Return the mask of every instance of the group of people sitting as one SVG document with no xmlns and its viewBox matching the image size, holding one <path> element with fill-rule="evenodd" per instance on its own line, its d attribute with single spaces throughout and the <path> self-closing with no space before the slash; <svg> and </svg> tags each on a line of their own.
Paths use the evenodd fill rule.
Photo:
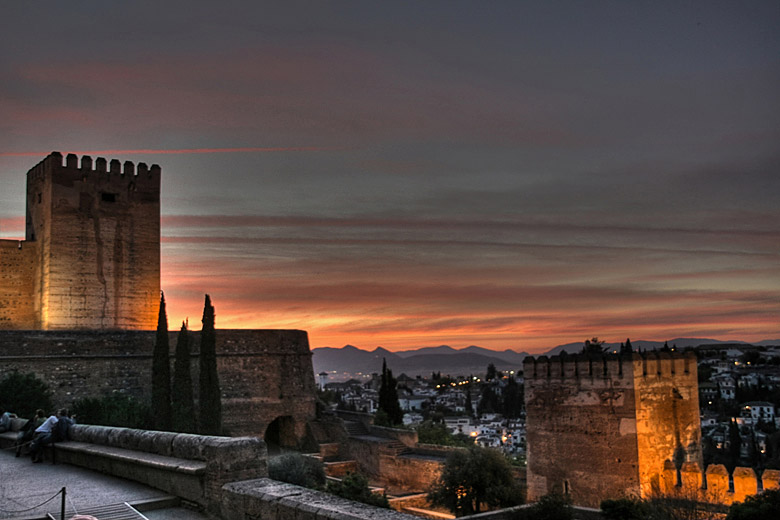
<svg viewBox="0 0 780 520">
<path fill-rule="evenodd" d="M 67 409 L 61 409 L 47 418 L 43 410 L 38 409 L 34 417 L 26 422 L 18 432 L 16 443 L 16 458 L 22 454 L 22 448 L 29 444 L 29 452 L 34 463 L 43 462 L 43 448 L 56 442 L 68 440 L 70 427 L 75 421 Z M 0 416 L 0 432 L 9 430 L 11 416 L 6 412 Z"/>
</svg>

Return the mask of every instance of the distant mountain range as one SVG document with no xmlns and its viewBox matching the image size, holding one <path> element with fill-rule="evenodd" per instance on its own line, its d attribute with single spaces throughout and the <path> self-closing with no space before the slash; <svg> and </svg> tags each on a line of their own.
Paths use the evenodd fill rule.
<svg viewBox="0 0 780 520">
<path fill-rule="evenodd" d="M 341 379 L 340 375 L 347 374 L 353 375 L 379 373 L 384 358 L 396 377 L 403 373 L 413 377 L 420 375 L 427 376 L 434 372 L 455 375 L 483 375 L 491 362 L 500 370 L 518 370 L 528 352 L 518 352 L 511 350 L 495 351 L 472 345 L 459 350 L 446 345 L 398 352 L 393 352 L 381 347 L 368 351 L 349 345 L 339 348 L 325 347 L 312 349 L 314 373 L 326 372 L 333 373 L 333 380 Z M 677 338 L 667 341 L 668 345 L 680 348 L 720 344 L 751 345 L 780 345 L 780 340 L 766 340 L 755 343 L 749 343 L 738 341 L 724 341 L 701 338 Z M 584 341 L 556 346 L 543 354 L 549 356 L 559 354 L 563 351 L 570 353 L 577 353 L 582 349 Z M 648 350 L 653 350 L 662 347 L 665 342 L 636 340 L 631 342 L 633 347 Z M 618 350 L 621 343 L 604 343 L 606 347 Z"/>
</svg>

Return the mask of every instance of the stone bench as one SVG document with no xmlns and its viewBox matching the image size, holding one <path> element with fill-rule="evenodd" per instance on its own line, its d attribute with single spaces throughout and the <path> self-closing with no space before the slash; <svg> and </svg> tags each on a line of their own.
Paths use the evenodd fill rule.
<svg viewBox="0 0 780 520">
<path fill-rule="evenodd" d="M 223 487 L 227 482 L 267 476 L 266 446 L 261 439 L 253 437 L 221 437 L 85 425 L 73 425 L 70 434 L 71 440 L 55 444 L 57 461 L 87 468 L 107 474 L 140 482 L 181 498 L 213 512 L 218 512 Z"/>
<path fill-rule="evenodd" d="M 21 429 L 28 421 L 27 419 L 15 417 L 11 419 L 11 430 L 1 433 L 0 434 L 0 449 L 4 449 L 11 450 L 16 444 L 18 434 Z"/>
</svg>

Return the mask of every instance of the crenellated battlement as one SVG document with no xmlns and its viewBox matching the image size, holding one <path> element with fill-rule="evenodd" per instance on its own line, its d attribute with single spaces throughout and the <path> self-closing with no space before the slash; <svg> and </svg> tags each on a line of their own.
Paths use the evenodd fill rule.
<svg viewBox="0 0 780 520">
<path fill-rule="evenodd" d="M 605 354 L 601 355 L 565 354 L 548 357 L 543 355 L 535 358 L 529 355 L 524 361 L 524 378 L 534 380 L 556 379 L 575 380 L 583 378 L 619 378 L 639 376 L 650 378 L 668 378 L 690 373 L 697 362 L 694 352 L 681 353 L 673 352 L 653 352 L 639 353 L 635 352 L 630 354 Z"/>
<path fill-rule="evenodd" d="M 766 469 L 759 476 L 752 468 L 738 467 L 730 474 L 725 466 L 720 464 L 710 464 L 703 472 L 698 462 L 686 462 L 678 469 L 672 461 L 666 460 L 664 466 L 663 475 L 657 492 L 663 496 L 676 497 L 714 504 L 730 505 L 736 502 L 742 502 L 748 497 L 769 489 L 780 489 L 780 470 Z"/>
<path fill-rule="evenodd" d="M 28 183 L 41 181 L 49 175 L 54 182 L 70 182 L 79 181 L 92 184 L 107 185 L 115 185 L 119 187 L 146 190 L 159 190 L 161 171 L 160 165 L 154 164 L 150 168 L 145 162 L 141 162 L 136 166 L 131 160 L 123 163 L 116 159 L 108 160 L 102 157 L 97 157 L 94 161 L 90 155 L 82 155 L 80 162 L 77 155 L 70 153 L 64 159 L 60 152 L 54 151 L 28 171 Z"/>
</svg>

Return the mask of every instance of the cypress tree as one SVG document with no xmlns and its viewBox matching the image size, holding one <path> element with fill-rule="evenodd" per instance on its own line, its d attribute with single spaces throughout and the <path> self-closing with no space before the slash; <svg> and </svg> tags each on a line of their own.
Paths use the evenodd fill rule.
<svg viewBox="0 0 780 520">
<path fill-rule="evenodd" d="M 199 415 L 200 433 L 207 435 L 220 435 L 222 430 L 221 417 L 221 394 L 217 369 L 215 322 L 215 309 L 211 303 L 210 296 L 206 293 L 202 322 L 200 349 L 199 394 L 199 405 L 200 411 Z"/>
<path fill-rule="evenodd" d="M 385 359 L 383 359 L 383 363 L 381 381 L 381 385 L 379 390 L 378 409 L 386 414 L 391 425 L 401 424 L 403 421 L 403 412 L 400 407 L 396 386 L 397 382 L 392 375 L 392 371 L 387 368 Z"/>
<path fill-rule="evenodd" d="M 152 410 L 154 426 L 157 430 L 166 431 L 171 430 L 171 405 L 170 356 L 168 332 L 168 326 L 164 293 L 161 292 L 156 338 L 153 353 L 152 378 Z"/>
<path fill-rule="evenodd" d="M 172 421 L 174 431 L 188 433 L 196 433 L 194 403 L 191 372 L 191 357 L 189 343 L 189 335 L 186 322 L 182 322 L 182 326 L 177 339 L 173 386 L 172 391 Z"/>
</svg>

